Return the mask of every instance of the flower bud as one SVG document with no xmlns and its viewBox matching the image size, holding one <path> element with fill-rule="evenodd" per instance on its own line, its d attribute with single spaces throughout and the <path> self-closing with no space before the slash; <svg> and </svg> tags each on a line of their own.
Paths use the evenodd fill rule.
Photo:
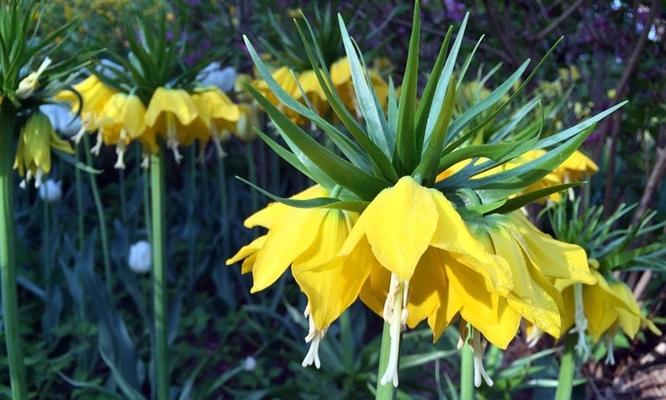
<svg viewBox="0 0 666 400">
<path fill-rule="evenodd" d="M 62 182 L 51 179 L 48 179 L 39 186 L 39 196 L 41 200 L 50 203 L 54 203 L 60 200 L 62 196 Z"/>
<path fill-rule="evenodd" d="M 51 59 L 47 57 L 42 63 L 38 69 L 38 70 L 31 73 L 20 82 L 17 88 L 16 92 L 16 96 L 20 99 L 25 99 L 31 96 L 37 88 L 39 83 L 39 78 L 48 67 L 51 63 Z"/>
<path fill-rule="evenodd" d="M 130 268 L 133 272 L 140 273 L 146 273 L 150 271 L 152 261 L 151 260 L 151 246 L 149 242 L 144 240 L 142 240 L 133 244 L 130 248 L 128 260 L 128 264 Z"/>
</svg>

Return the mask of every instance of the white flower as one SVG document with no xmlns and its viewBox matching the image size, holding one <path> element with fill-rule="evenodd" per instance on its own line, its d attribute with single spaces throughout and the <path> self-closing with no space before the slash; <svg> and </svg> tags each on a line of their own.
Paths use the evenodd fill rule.
<svg viewBox="0 0 666 400">
<path fill-rule="evenodd" d="M 205 86 L 216 86 L 221 90 L 225 92 L 229 92 L 233 90 L 237 74 L 235 69 L 229 66 L 222 69 L 219 62 L 213 62 L 199 72 L 197 79 Z"/>
<path fill-rule="evenodd" d="M 149 242 L 144 240 L 142 240 L 133 244 L 130 248 L 128 260 L 128 264 L 131 270 L 137 273 L 146 273 L 150 271 L 152 262 L 151 257 L 151 246 Z"/>
<path fill-rule="evenodd" d="M 54 203 L 60 200 L 62 196 L 62 182 L 51 179 L 47 179 L 46 181 L 42 183 L 39 187 L 39 195 L 40 199 L 48 203 Z"/>
<path fill-rule="evenodd" d="M 252 371 L 256 368 L 257 364 L 256 360 L 253 356 L 249 356 L 244 359 L 242 366 L 245 371 Z"/>
<path fill-rule="evenodd" d="M 39 107 L 40 111 L 47 115 L 54 129 L 66 136 L 72 136 L 79 132 L 81 128 L 81 122 L 79 117 L 74 117 L 74 115 L 69 112 L 69 108 L 60 104 L 44 104 Z"/>
</svg>

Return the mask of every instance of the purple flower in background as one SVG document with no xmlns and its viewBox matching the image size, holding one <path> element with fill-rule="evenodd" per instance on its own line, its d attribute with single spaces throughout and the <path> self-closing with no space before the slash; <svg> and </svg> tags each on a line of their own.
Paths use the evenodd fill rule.
<svg viewBox="0 0 666 400">
<path fill-rule="evenodd" d="M 457 21 L 461 21 L 465 14 L 465 5 L 455 0 L 444 0 L 444 4 L 447 10 L 449 16 L 451 20 Z"/>
</svg>

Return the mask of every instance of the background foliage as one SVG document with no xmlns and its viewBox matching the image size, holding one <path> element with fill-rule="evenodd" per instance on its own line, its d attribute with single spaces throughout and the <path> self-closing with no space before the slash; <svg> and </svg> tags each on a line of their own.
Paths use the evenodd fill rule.
<svg viewBox="0 0 666 400">
<path fill-rule="evenodd" d="M 299 367 L 306 350 L 302 337 L 307 325 L 301 313 L 306 302 L 287 278 L 274 288 L 250 297 L 248 277 L 224 265 L 224 260 L 255 233 L 242 228 L 243 218 L 268 201 L 232 177 L 243 176 L 276 194 L 288 195 L 308 184 L 259 142 L 245 143 L 235 140 L 227 144 L 223 171 L 212 148 L 201 155 L 192 147 L 181 165 L 168 161 L 168 207 L 170 330 L 173 398 L 293 398 L 368 398 L 368 382 L 374 378 L 381 321 L 355 306 L 331 330 L 322 344 L 322 371 Z M 42 202 L 35 190 L 19 191 L 17 200 L 18 254 L 21 314 L 32 395 L 36 398 L 142 398 L 150 392 L 150 327 L 149 276 L 133 273 L 126 264 L 130 244 L 147 238 L 145 211 L 145 175 L 138 152 L 128 156 L 128 170 L 115 171 L 113 149 L 105 149 L 91 166 L 100 173 L 75 170 L 70 159 L 59 159 L 51 177 L 63 182 L 63 198 L 57 203 Z M 422 1 L 424 67 L 430 67 L 448 26 L 459 22 L 467 11 L 471 13 L 467 38 L 487 35 L 470 70 L 483 74 L 499 63 L 511 71 L 528 58 L 538 60 L 561 34 L 566 38 L 529 88 L 554 99 L 571 92 L 559 117 L 564 125 L 626 98 L 631 102 L 617 115 L 598 126 L 584 148 L 601 167 L 586 189 L 591 204 L 603 204 L 610 213 L 622 203 L 640 203 L 625 219 L 638 218 L 648 207 L 656 210 L 660 221 L 666 212 L 666 185 L 661 184 L 666 163 L 666 8 L 658 1 L 475 1 Z M 213 49 L 221 53 L 219 62 L 251 75 L 251 63 L 241 41 L 245 32 L 267 52 L 295 32 L 290 20 L 300 6 L 308 17 L 325 2 L 180 0 L 165 4 L 144 0 L 56 1 L 46 2 L 40 25 L 45 34 L 76 17 L 81 25 L 62 51 L 73 55 L 87 48 L 111 47 L 122 52 L 128 47 L 123 27 L 136 9 L 150 15 L 165 7 L 169 17 L 187 27 L 172 39 L 181 41 L 184 63 L 193 64 Z M 400 1 L 338 1 L 329 7 L 342 13 L 363 49 L 370 49 L 378 64 L 399 83 L 407 47 L 411 8 Z M 551 398 L 557 375 L 557 349 L 546 339 L 532 350 L 518 337 L 505 354 L 491 348 L 488 353 L 488 368 L 497 385 L 481 390 L 479 398 Z M 666 369 L 663 338 L 643 335 L 633 342 L 621 341 L 614 367 L 592 360 L 583 368 L 586 379 L 574 393 L 580 398 L 601 398 L 608 395 L 640 396 L 666 383 L 653 379 L 649 387 L 631 386 L 630 381 Z M 402 354 L 400 398 L 455 398 L 458 359 L 454 329 L 433 346 L 415 338 L 429 336 L 418 329 L 405 335 Z M 642 300 L 646 312 L 652 316 L 664 315 L 664 276 L 633 273 L 622 275 Z M 100 232 L 90 178 L 95 180 L 104 209 L 113 276 L 110 282 L 103 280 Z M 0 393 L 9 396 L 5 355 L 0 358 Z M 84 240 L 79 239 L 78 218 L 83 218 Z M 230 224 L 230 237 L 222 237 L 225 223 Z M 228 216 L 221 213 L 223 201 L 228 203 Z M 77 209 L 77 195 L 82 196 L 82 210 Z M 224 184 L 229 190 L 225 198 L 219 188 Z"/>
</svg>

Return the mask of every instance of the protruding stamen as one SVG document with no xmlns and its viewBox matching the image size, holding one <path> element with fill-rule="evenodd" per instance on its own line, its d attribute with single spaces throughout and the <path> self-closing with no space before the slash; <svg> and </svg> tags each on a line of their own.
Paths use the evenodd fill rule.
<svg viewBox="0 0 666 400">
<path fill-rule="evenodd" d="M 310 304 L 308 304 L 304 311 L 304 316 L 308 319 L 309 327 L 307 336 L 305 338 L 305 342 L 311 344 L 302 363 L 302 367 L 307 367 L 314 364 L 317 369 L 320 369 L 321 364 L 318 351 L 320 343 L 326 333 L 326 329 L 320 330 L 317 329 L 310 309 Z"/>
<path fill-rule="evenodd" d="M 575 315 L 575 326 L 570 332 L 578 334 L 578 340 L 575 348 L 580 356 L 586 360 L 590 353 L 590 349 L 587 344 L 586 339 L 586 332 L 588 324 L 584 311 L 583 296 L 582 290 L 583 290 L 582 284 L 575 284 L 574 287 Z"/>
<path fill-rule="evenodd" d="M 175 117 L 172 113 L 166 113 L 167 133 L 167 147 L 172 150 L 174 158 L 176 163 L 180 163 L 183 158 L 182 154 L 179 151 L 179 142 L 177 136 L 177 127 Z"/>
<path fill-rule="evenodd" d="M 126 146 L 123 144 L 118 144 L 116 147 L 117 160 L 114 166 L 117 169 L 125 169 L 124 156 L 124 155 L 126 151 Z"/>
<path fill-rule="evenodd" d="M 612 330 L 606 334 L 605 338 L 605 342 L 607 350 L 607 353 L 605 359 L 605 364 L 610 365 L 615 365 L 614 350 L 614 338 L 616 331 Z"/>
<path fill-rule="evenodd" d="M 482 341 L 480 333 L 474 330 L 472 338 L 472 344 L 471 344 L 474 354 L 474 385 L 479 388 L 483 380 L 489 386 L 493 386 L 494 382 L 493 381 L 485 369 L 483 362 L 483 358 L 485 350 L 486 345 L 485 341 Z"/>
<path fill-rule="evenodd" d="M 149 157 L 147 154 L 143 154 L 142 157 L 141 167 L 145 169 L 147 169 L 149 166 Z"/>
<path fill-rule="evenodd" d="M 75 135 L 71 137 L 71 140 L 76 144 L 78 144 L 86 133 L 86 128 L 85 128 L 82 123 L 82 127 L 79 130 Z"/>
<path fill-rule="evenodd" d="M 102 144 L 102 136 L 101 131 L 98 131 L 96 140 L 96 144 L 94 146 L 91 150 L 91 153 L 95 155 L 95 156 L 99 156 Z"/>
<path fill-rule="evenodd" d="M 532 348 L 536 346 L 543 334 L 541 330 L 536 326 L 532 326 L 531 331 L 526 338 L 526 341 L 529 348 Z"/>
<path fill-rule="evenodd" d="M 396 274 L 392 274 L 389 289 L 383 312 L 384 319 L 389 323 L 390 348 L 389 357 L 386 370 L 380 380 L 380 384 L 384 385 L 391 381 L 393 386 L 397 387 L 399 382 L 398 377 L 398 367 L 399 355 L 400 337 L 404 322 L 407 316 L 406 310 L 407 288 L 406 282 L 401 282 Z"/>
</svg>

